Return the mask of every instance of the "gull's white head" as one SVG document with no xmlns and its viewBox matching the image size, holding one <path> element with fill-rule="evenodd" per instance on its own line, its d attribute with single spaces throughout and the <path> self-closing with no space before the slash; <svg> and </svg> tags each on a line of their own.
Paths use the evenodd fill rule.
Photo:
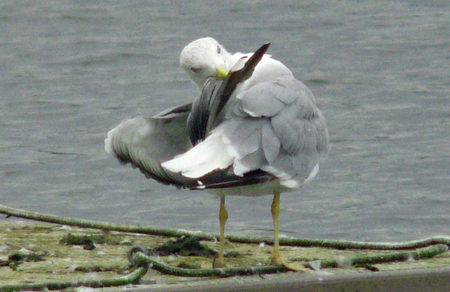
<svg viewBox="0 0 450 292">
<path fill-rule="evenodd" d="M 204 83 L 208 77 L 214 77 L 220 79 L 224 79 L 228 74 L 231 65 L 230 62 L 231 55 L 214 39 L 210 37 L 206 37 L 194 41 L 187 45 L 180 54 L 180 66 L 189 73 L 190 78 L 198 85 L 200 89 L 203 88 Z"/>
</svg>

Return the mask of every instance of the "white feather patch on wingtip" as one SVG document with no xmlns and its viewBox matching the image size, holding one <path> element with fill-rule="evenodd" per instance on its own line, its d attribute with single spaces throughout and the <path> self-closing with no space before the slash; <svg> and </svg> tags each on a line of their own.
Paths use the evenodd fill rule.
<svg viewBox="0 0 450 292">
<path fill-rule="evenodd" d="M 181 173 L 183 176 L 191 178 L 199 178 L 217 169 L 225 169 L 233 163 L 233 157 L 227 154 L 227 145 L 223 143 L 220 133 L 210 136 L 205 140 L 183 154 L 181 154 L 172 159 L 161 164 L 163 168 L 176 173 Z"/>
</svg>

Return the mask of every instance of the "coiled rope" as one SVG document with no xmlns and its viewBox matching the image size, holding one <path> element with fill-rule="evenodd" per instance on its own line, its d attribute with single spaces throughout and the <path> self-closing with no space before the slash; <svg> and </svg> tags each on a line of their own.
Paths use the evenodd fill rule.
<svg viewBox="0 0 450 292">
<path fill-rule="evenodd" d="M 137 269 L 126 276 L 97 280 L 78 281 L 9 285 L 0 286 L 0 291 L 39 290 L 45 289 L 52 290 L 83 286 L 96 288 L 125 285 L 139 282 L 150 267 L 162 273 L 187 277 L 228 277 L 242 275 L 264 274 L 286 272 L 287 268 L 280 266 L 267 266 L 214 269 L 188 269 L 173 267 L 160 262 L 145 254 L 145 249 L 138 247 L 133 247 L 130 251 L 128 257 L 133 266 Z M 377 242 L 366 242 L 335 240 L 280 238 L 280 244 L 284 245 L 308 247 L 323 247 L 339 249 L 403 250 L 386 254 L 355 257 L 348 261 L 352 266 L 383 263 L 413 259 L 417 260 L 426 258 L 430 258 L 448 251 L 450 244 L 450 236 L 437 236 L 424 239 L 406 242 L 389 243 Z M 130 225 L 123 225 L 72 218 L 61 217 L 16 209 L 0 205 L 0 213 L 16 217 L 38 221 L 86 228 L 172 237 L 195 236 L 203 240 L 216 240 L 219 236 L 207 233 L 182 230 L 164 229 Z M 227 239 L 232 242 L 258 244 L 262 242 L 271 244 L 273 240 L 266 237 L 228 235 Z M 335 260 L 322 260 L 320 264 L 321 268 L 335 268 L 341 264 Z M 310 262 L 302 262 L 306 267 L 313 268 Z"/>
</svg>

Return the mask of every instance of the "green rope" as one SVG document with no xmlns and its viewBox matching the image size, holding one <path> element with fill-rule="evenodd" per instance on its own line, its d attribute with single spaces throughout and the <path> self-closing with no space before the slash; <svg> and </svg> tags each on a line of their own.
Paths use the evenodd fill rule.
<svg viewBox="0 0 450 292">
<path fill-rule="evenodd" d="M 430 258 L 448 251 L 449 247 L 444 244 L 437 244 L 428 247 L 422 248 L 417 249 L 413 251 L 409 251 L 393 252 L 394 253 L 376 255 L 355 257 L 348 260 L 348 261 L 352 266 L 361 265 L 377 264 L 393 262 L 398 261 L 406 261 L 412 259 L 416 260 Z M 321 262 L 321 268 L 337 268 L 342 264 L 338 261 L 334 260 L 325 260 Z M 309 263 L 305 263 L 306 266 L 310 267 Z"/>
<path fill-rule="evenodd" d="M 450 236 L 434 236 L 428 238 L 404 242 L 367 242 L 353 241 L 337 240 L 315 239 L 284 238 L 279 238 L 280 245 L 308 247 L 317 247 L 339 249 L 357 249 L 364 250 L 362 249 L 379 250 L 400 250 L 421 248 L 437 244 L 442 244 L 450 246 Z M 263 237 L 240 236 L 230 235 L 226 237 L 230 242 L 243 243 L 249 243 L 258 244 L 262 242 L 273 243 L 273 239 L 267 239 Z"/>
<path fill-rule="evenodd" d="M 51 223 L 96 229 L 143 234 L 171 237 L 191 236 L 195 236 L 202 240 L 216 240 L 220 236 L 202 232 L 196 232 L 184 230 L 163 229 L 133 225 L 123 225 L 94 221 L 73 218 L 61 217 L 16 209 L 0 205 L 0 213 L 21 218 Z M 450 236 L 435 236 L 423 239 L 405 242 L 388 243 L 380 242 L 365 242 L 337 240 L 309 239 L 287 238 L 280 238 L 280 244 L 283 245 L 309 247 L 323 247 L 337 249 L 361 249 L 384 250 L 395 250 L 414 249 L 437 244 L 444 244 L 450 246 Z M 251 243 L 258 244 L 262 242 L 273 244 L 273 239 L 266 237 L 227 235 L 226 237 L 230 242 L 243 243 Z"/>
<path fill-rule="evenodd" d="M 62 217 L 18 209 L 12 208 L 6 206 L 0 205 L 0 213 L 15 217 L 50 223 L 73 226 L 84 228 L 88 228 L 131 233 L 146 234 L 171 237 L 195 236 L 205 240 L 213 240 L 216 238 L 210 234 L 202 232 L 196 232 L 180 230 L 166 229 L 147 227 L 135 225 L 122 225 L 104 222 L 93 221 L 74 218 Z"/>
<path fill-rule="evenodd" d="M 8 285 L 0 286 L 0 292 L 20 291 L 33 290 L 42 290 L 46 289 L 51 290 L 57 290 L 64 289 L 70 287 L 80 287 L 82 286 L 87 287 L 98 288 L 115 286 L 119 286 L 131 284 L 135 284 L 147 273 L 148 267 L 141 266 L 133 272 L 126 276 L 119 277 L 113 278 L 90 280 L 71 281 L 63 282 L 48 282 L 28 284 L 24 284 Z"/>
<path fill-rule="evenodd" d="M 103 287 L 124 285 L 138 282 L 141 277 L 146 274 L 149 267 L 165 274 L 189 277 L 229 277 L 239 275 L 263 274 L 285 272 L 287 268 L 280 266 L 267 266 L 214 269 L 185 269 L 170 266 L 152 259 L 144 254 L 142 249 L 134 249 L 129 255 L 130 261 L 139 268 L 128 276 L 101 280 L 57 282 L 0 286 L 0 292 L 6 291 L 33 290 L 47 289 L 51 290 L 82 286 L 93 287 Z M 349 260 L 352 265 L 358 265 L 384 263 L 396 261 L 404 261 L 410 259 L 418 259 L 429 258 L 448 251 L 450 243 L 450 237 L 444 236 L 437 236 L 415 241 L 392 243 L 363 242 L 351 241 L 309 239 L 281 238 L 279 243 L 284 245 L 325 247 L 337 249 L 370 249 L 379 250 L 416 249 L 412 251 L 403 251 L 386 254 L 356 257 Z M 0 213 L 22 218 L 52 223 L 88 228 L 123 232 L 147 234 L 172 237 L 189 236 L 196 236 L 203 240 L 214 240 L 219 236 L 201 232 L 193 232 L 180 230 L 162 229 L 141 226 L 123 225 L 61 217 L 16 209 L 0 205 Z M 262 242 L 273 243 L 273 240 L 266 237 L 227 236 L 227 239 L 233 242 L 258 244 Z M 335 260 L 323 260 L 320 266 L 324 268 L 339 267 L 340 263 Z M 300 262 L 307 267 L 312 268 L 311 264 L 307 262 Z"/>
<path fill-rule="evenodd" d="M 186 277 L 228 277 L 241 275 L 268 274 L 270 273 L 285 272 L 286 268 L 282 266 L 272 266 L 250 267 L 222 268 L 224 269 L 189 269 L 174 267 L 160 262 L 152 259 L 140 251 L 133 254 L 133 263 L 140 265 L 144 264 L 151 265 L 152 269 L 164 274 Z"/>
<path fill-rule="evenodd" d="M 132 264 L 149 265 L 155 270 L 164 274 L 187 277 L 228 277 L 240 275 L 256 275 L 284 272 L 289 270 L 283 266 L 268 266 L 246 267 L 215 269 L 186 269 L 170 266 L 155 260 L 143 253 L 142 251 L 137 250 L 132 255 L 130 259 Z M 395 252 L 388 254 L 377 255 L 356 257 L 349 260 L 349 263 L 354 266 L 357 265 L 362 265 L 386 263 L 398 261 L 405 261 L 413 258 L 417 260 L 419 259 L 430 258 L 442 253 L 447 252 L 449 248 L 447 245 L 440 244 L 411 251 Z M 321 262 L 321 268 L 336 268 L 340 266 L 339 260 L 325 260 Z M 307 267 L 312 268 L 309 262 L 300 262 Z"/>
</svg>

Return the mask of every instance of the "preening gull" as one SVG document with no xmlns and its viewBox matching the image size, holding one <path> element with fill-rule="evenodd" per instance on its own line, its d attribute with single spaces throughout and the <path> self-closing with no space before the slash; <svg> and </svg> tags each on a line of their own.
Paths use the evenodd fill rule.
<svg viewBox="0 0 450 292">
<path fill-rule="evenodd" d="M 280 62 L 265 54 L 270 44 L 264 45 L 254 53 L 238 53 L 231 55 L 213 38 L 201 38 L 187 45 L 180 54 L 180 66 L 188 72 L 191 79 L 201 90 L 201 95 L 191 103 L 169 109 L 151 118 L 139 115 L 126 119 L 109 132 L 105 144 L 105 150 L 114 156 L 122 163 L 129 163 L 138 168 L 148 177 L 163 183 L 193 190 L 207 190 L 220 196 L 220 241 L 219 256 L 213 267 L 225 267 L 223 255 L 225 223 L 228 217 L 225 205 L 225 195 L 245 195 L 249 196 L 274 195 L 272 210 L 274 226 L 274 248 L 270 264 L 289 266 L 282 258 L 279 251 L 278 224 L 280 193 L 293 191 L 316 176 L 319 168 L 319 158 L 327 151 L 328 133 L 325 118 L 317 107 L 312 93 L 304 84 L 295 79 L 291 71 Z"/>
</svg>

